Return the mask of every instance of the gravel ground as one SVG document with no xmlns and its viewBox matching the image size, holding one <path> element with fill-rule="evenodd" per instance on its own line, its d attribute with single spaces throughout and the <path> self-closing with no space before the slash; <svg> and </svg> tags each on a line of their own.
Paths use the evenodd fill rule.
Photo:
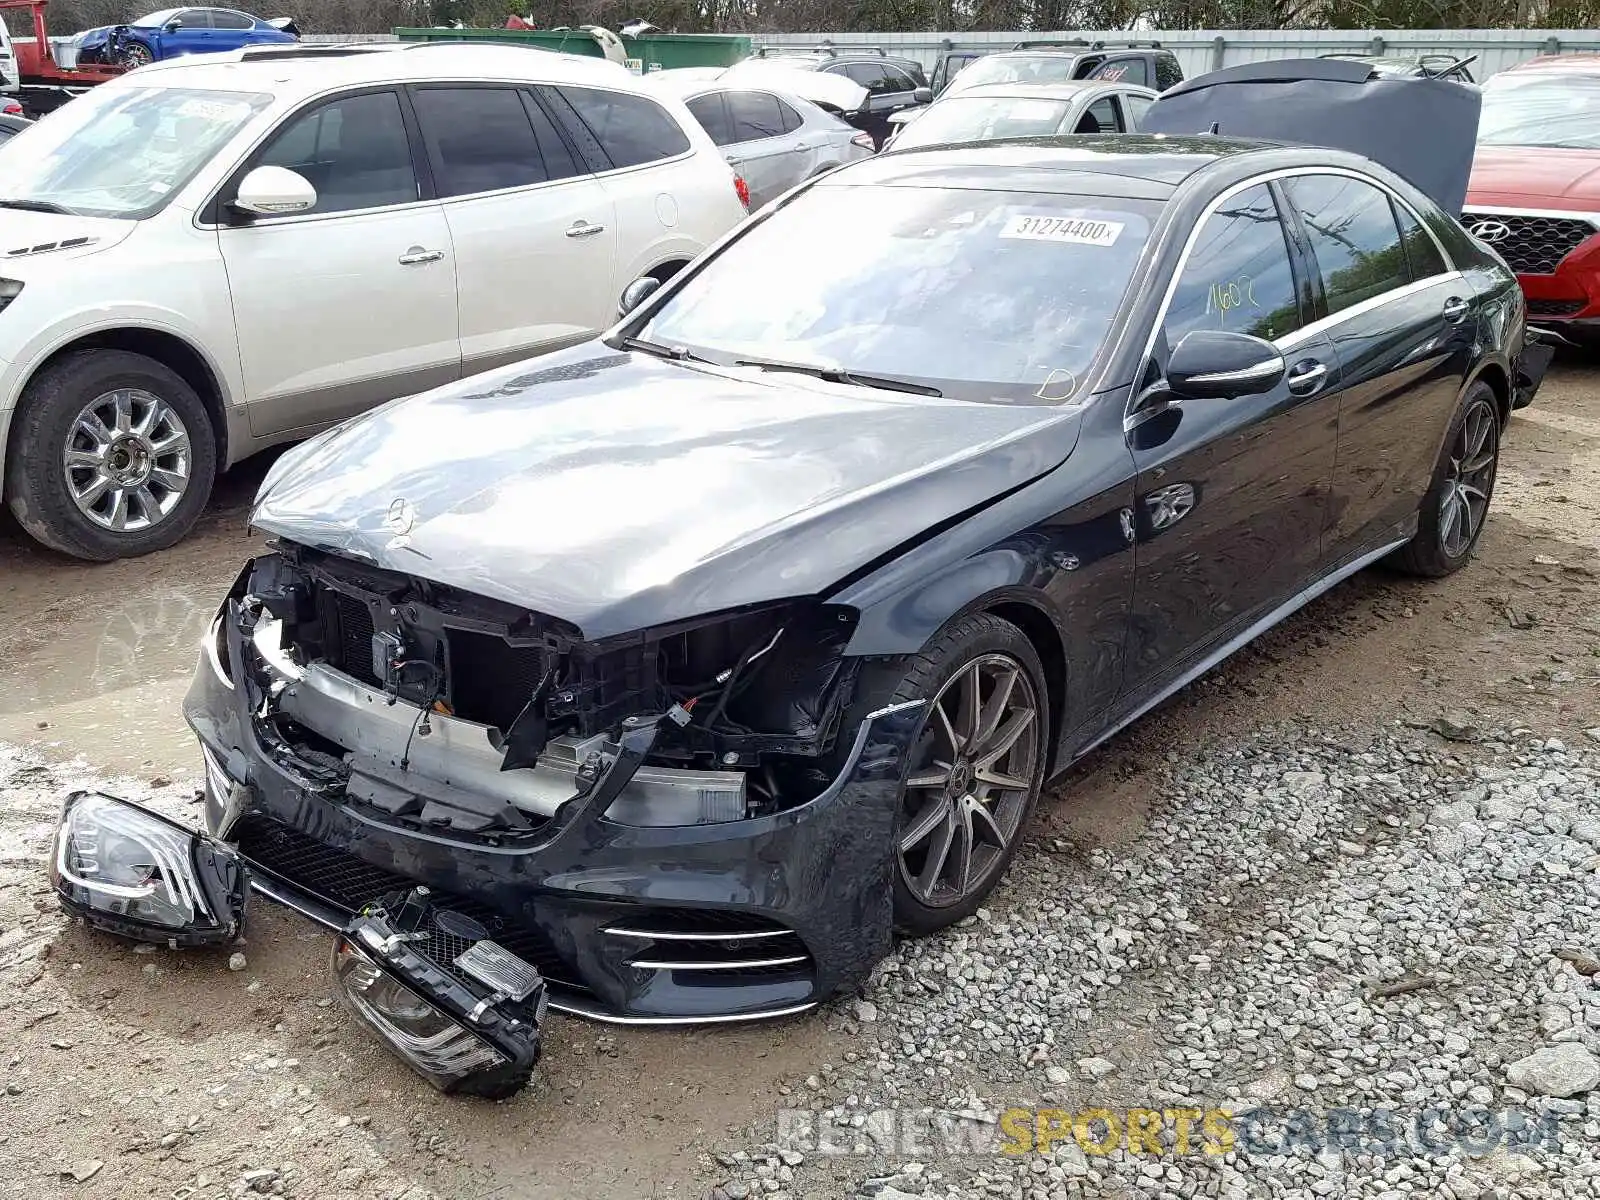
<svg viewBox="0 0 1600 1200">
<path fill-rule="evenodd" d="M 900 947 L 857 1001 L 837 1006 L 835 1019 L 859 1027 L 860 1047 L 842 1066 L 820 1070 L 792 1100 L 815 1118 L 787 1118 L 733 1164 L 714 1197 L 843 1195 L 1050 1198 L 1085 1195 L 1220 1196 L 1600 1196 L 1600 1089 L 1600 1064 L 1600 961 L 1600 727 L 1580 747 L 1521 730 L 1487 734 L 1440 724 L 1463 744 L 1407 727 L 1370 735 L 1282 725 L 1188 761 L 1174 753 L 1144 835 L 1125 852 L 1089 851 L 1060 840 L 1027 848 L 1005 900 L 943 937 Z M 1163 1154 L 1085 1154 L 1071 1134 L 1048 1154 L 920 1161 L 902 1157 L 905 1124 L 934 1121 L 926 1140 L 939 1147 L 939 1116 L 981 1127 L 1013 1108 L 1107 1109 L 1124 1120 L 1127 1108 L 1265 1111 L 1272 1116 L 1235 1128 L 1233 1153 L 1206 1153 L 1196 1112 L 1189 1155 L 1174 1154 L 1174 1121 L 1167 1120 Z M 1432 1109 L 1440 1120 L 1499 1120 L 1455 1142 L 1423 1118 L 1437 1153 L 1418 1142 L 1416 1122 Z M 1349 1112 L 1362 1150 L 1343 1142 L 1316 1154 L 1330 1110 Z M 1408 1143 L 1379 1154 L 1370 1131 L 1374 1109 L 1391 1115 Z M 890 1127 L 867 1113 L 889 1106 L 909 1110 L 886 1154 L 872 1136 Z M 1284 1121 L 1299 1111 L 1314 1122 L 1310 1137 L 1286 1140 Z M 1495 1130 L 1521 1122 L 1528 1145 L 1520 1154 Z M 1104 1145 L 1104 1124 L 1083 1130 L 1091 1151 Z M 1545 1116 L 1560 1130 L 1551 1151 Z"/>
</svg>

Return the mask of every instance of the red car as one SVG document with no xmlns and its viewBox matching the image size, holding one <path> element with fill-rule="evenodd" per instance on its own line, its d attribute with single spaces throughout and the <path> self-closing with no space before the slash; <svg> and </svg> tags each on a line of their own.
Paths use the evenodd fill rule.
<svg viewBox="0 0 1600 1200">
<path fill-rule="evenodd" d="M 1463 223 L 1479 240 L 1495 248 L 1517 274 L 1528 301 L 1529 322 L 1558 330 L 1572 340 L 1600 346 L 1600 53 L 1538 57 L 1494 76 L 1484 85 L 1483 108 Z"/>
</svg>

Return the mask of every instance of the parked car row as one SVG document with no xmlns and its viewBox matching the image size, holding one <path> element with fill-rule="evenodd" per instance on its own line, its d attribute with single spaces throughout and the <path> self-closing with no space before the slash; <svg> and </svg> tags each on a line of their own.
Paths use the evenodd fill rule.
<svg viewBox="0 0 1600 1200">
<path fill-rule="evenodd" d="M 177 542 L 199 517 L 217 471 L 273 443 L 296 440 L 381 402 L 589 338 L 612 321 L 621 286 L 641 274 L 666 279 L 745 217 L 745 187 L 679 99 L 647 90 L 619 65 L 499 47 L 424 46 L 364 53 L 260 49 L 153 64 L 103 85 L 43 120 L 0 153 L 0 203 L 9 237 L 0 292 L 7 316 L 0 340 L 0 432 L 5 432 L 4 495 L 25 529 L 45 544 L 90 560 L 148 552 Z"/>
</svg>

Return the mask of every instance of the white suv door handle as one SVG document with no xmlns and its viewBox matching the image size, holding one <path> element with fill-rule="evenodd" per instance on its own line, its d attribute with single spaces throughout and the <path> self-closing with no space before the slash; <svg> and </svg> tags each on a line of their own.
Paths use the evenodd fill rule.
<svg viewBox="0 0 1600 1200">
<path fill-rule="evenodd" d="M 428 251 L 419 246 L 414 246 L 398 258 L 398 262 L 403 265 L 410 265 L 421 264 L 441 260 L 444 256 L 444 250 Z"/>
<path fill-rule="evenodd" d="M 591 223 L 580 219 L 572 224 L 566 231 L 566 236 L 570 238 L 586 237 L 603 232 L 606 226 L 599 224 Z"/>
</svg>

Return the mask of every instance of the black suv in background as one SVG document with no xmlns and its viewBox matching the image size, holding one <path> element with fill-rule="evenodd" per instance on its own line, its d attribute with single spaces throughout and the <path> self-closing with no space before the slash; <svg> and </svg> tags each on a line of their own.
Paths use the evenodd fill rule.
<svg viewBox="0 0 1600 1200">
<path fill-rule="evenodd" d="M 888 120 L 892 114 L 932 102 L 933 93 L 921 62 L 910 58 L 888 56 L 881 47 L 839 47 L 824 43 L 815 47 L 793 47 L 769 48 L 758 51 L 758 56 L 796 68 L 841 75 L 866 88 L 868 94 L 864 106 L 859 111 L 840 114 L 847 122 L 873 136 L 875 148 L 880 148 L 893 129 Z"/>
<path fill-rule="evenodd" d="M 970 77 L 962 84 L 1026 82 L 1035 83 L 1093 79 L 1124 82 L 1163 91 L 1183 81 L 1184 75 L 1176 56 L 1157 41 L 1106 42 L 1076 39 L 1017 42 L 1006 51 L 990 52 L 971 47 L 959 48 L 947 39 L 933 73 L 934 95 L 943 92 L 959 72 L 981 58 L 986 62 L 975 77 Z"/>
</svg>

